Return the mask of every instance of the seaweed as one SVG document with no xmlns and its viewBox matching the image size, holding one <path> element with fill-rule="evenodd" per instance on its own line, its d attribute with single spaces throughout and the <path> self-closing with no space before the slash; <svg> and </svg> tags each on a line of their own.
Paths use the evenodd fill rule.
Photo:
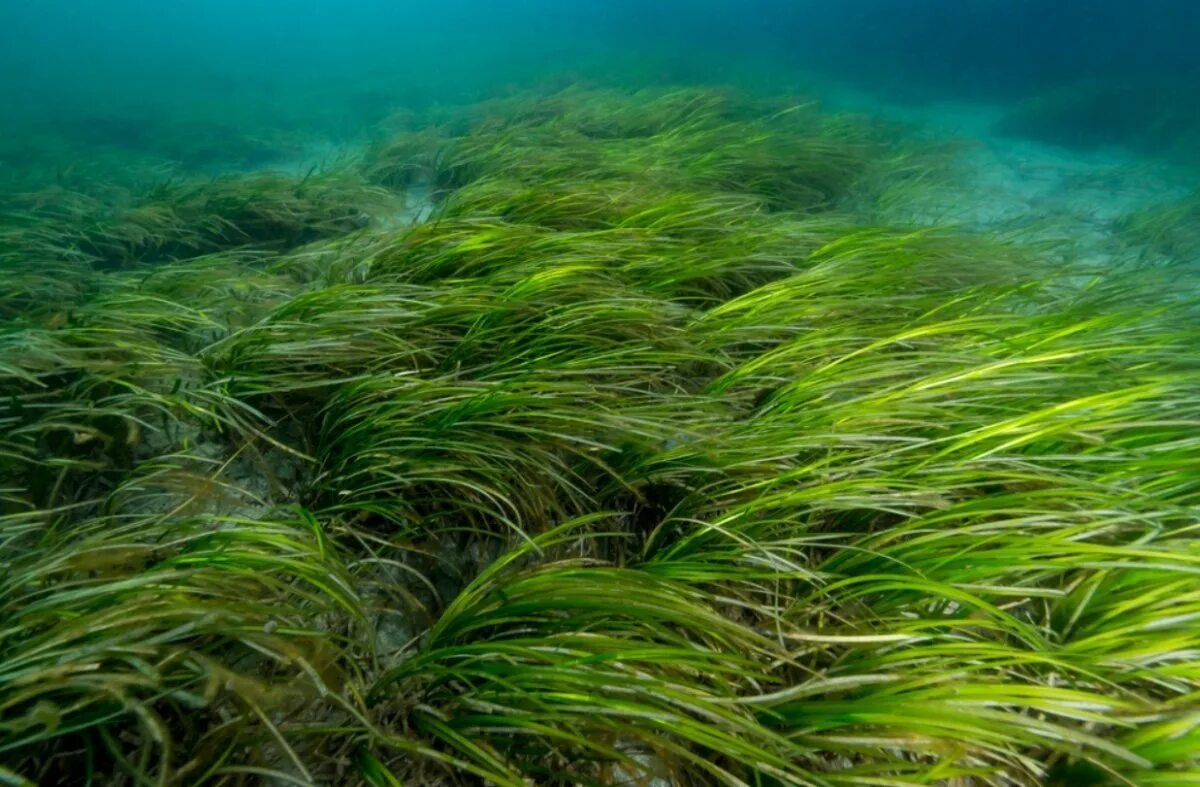
<svg viewBox="0 0 1200 787">
<path fill-rule="evenodd" d="M 1161 258 L 1177 264 L 1194 265 L 1200 262 L 1200 196 L 1193 196 L 1153 205 L 1131 212 L 1116 222 L 1116 230 L 1120 237 L 1133 248 L 1151 259 Z"/>
<path fill-rule="evenodd" d="M 923 158 L 866 119 L 831 116 L 803 102 L 705 90 L 629 92 L 575 88 L 429 112 L 363 152 L 352 169 L 300 178 L 263 174 L 167 185 L 157 190 L 61 189 L 25 200 L 2 221 L 0 380 L 0 779 L 17 784 L 618 784 L 1029 784 L 1094 776 L 1141 784 L 1179 783 L 1197 774 L 1197 508 L 1200 504 L 1200 369 L 1193 346 L 1200 305 L 1165 283 L 1180 272 L 1137 259 L 1104 275 L 1005 238 L 877 223 L 900 197 L 884 173 L 899 162 L 919 181 Z M 405 191 L 422 184 L 436 191 L 432 218 L 411 227 L 385 217 Z"/>
</svg>

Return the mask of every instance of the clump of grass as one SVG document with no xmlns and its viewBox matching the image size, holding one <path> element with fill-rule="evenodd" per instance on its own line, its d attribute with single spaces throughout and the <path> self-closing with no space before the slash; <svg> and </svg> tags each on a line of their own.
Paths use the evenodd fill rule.
<svg viewBox="0 0 1200 787">
<path fill-rule="evenodd" d="M 1141 209 L 1124 217 L 1117 222 L 1117 231 L 1130 245 L 1150 258 L 1161 258 L 1176 263 L 1193 264 L 1200 260 L 1200 197 L 1194 196 Z"/>
<path fill-rule="evenodd" d="M 312 517 L 246 520 L 224 519 L 97 518 L 69 525 L 66 509 L 47 522 L 44 515 L 4 518 L 0 525 L 5 551 L 2 591 L 5 625 L 0 641 L 5 667 L 0 673 L 0 751 L 25 779 L 47 783 L 140 773 L 181 780 L 210 779 L 223 760 L 234 759 L 226 778 L 266 771 L 274 759 L 295 756 L 279 732 L 280 719 L 300 713 L 314 699 L 336 695 L 353 676 L 341 672 L 352 663 L 339 658 L 346 643 L 359 639 L 352 622 L 364 618 L 343 562 L 325 547 L 325 536 Z M 340 621 L 334 631 L 327 627 L 331 615 Z M 42 753 L 30 761 L 30 746 Z"/>
<path fill-rule="evenodd" d="M 440 131 L 423 130 L 399 135 L 369 154 L 364 169 L 377 182 L 403 186 L 420 179 L 442 190 L 460 187 L 492 175 L 540 192 L 560 180 L 563 188 L 616 197 L 629 188 L 656 189 L 660 192 L 723 191 L 755 197 L 772 209 L 813 210 L 829 207 L 847 193 L 864 173 L 876 138 L 868 125 L 827 119 L 808 105 L 738 101 L 719 91 L 647 92 L 621 100 L 610 94 L 582 94 L 570 90 L 547 98 L 503 102 L 488 112 L 448 119 Z M 605 103 L 622 102 L 624 111 L 605 112 Z M 588 190 L 588 183 L 597 183 L 601 188 Z"/>
<path fill-rule="evenodd" d="M 371 212 L 387 202 L 384 194 L 343 173 L 331 172 L 301 178 L 275 174 L 233 176 L 200 183 L 165 183 L 139 195 L 114 195 L 106 199 L 77 194 L 26 195 L 27 211 L 8 215 L 10 226 L 3 245 L 24 256 L 34 254 L 52 259 L 76 259 L 102 267 L 117 267 L 189 258 L 242 247 L 279 251 L 361 229 L 369 223 Z"/>
<path fill-rule="evenodd" d="M 345 211 L 372 191 L 355 178 L 313 184 L 262 176 L 162 193 L 141 213 L 96 196 L 21 211 L 4 224 L 7 324 L 0 336 L 0 750 L 4 780 L 53 784 L 83 772 L 96 783 L 605 784 L 657 779 L 676 784 L 1038 784 L 1072 779 L 1170 785 L 1197 776 L 1196 508 L 1200 505 L 1200 365 L 1191 346 L 1200 305 L 1179 289 L 1163 292 L 1163 267 L 1136 263 L 1100 276 L 997 238 L 875 225 L 878 166 L 918 160 L 888 146 L 876 128 L 801 107 L 708 90 L 630 94 L 576 89 L 429 114 L 432 125 L 365 154 L 364 177 L 395 190 L 425 184 L 444 191 L 432 220 L 411 228 L 356 223 Z M 111 214 L 104 254 L 60 240 Z"/>
</svg>

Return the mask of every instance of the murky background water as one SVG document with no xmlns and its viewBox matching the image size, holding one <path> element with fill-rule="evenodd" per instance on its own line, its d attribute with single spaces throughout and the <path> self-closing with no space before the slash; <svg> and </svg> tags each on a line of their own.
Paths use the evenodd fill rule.
<svg viewBox="0 0 1200 787">
<path fill-rule="evenodd" d="M 1200 151 L 1199 5 L 1175 0 L 1131 4 L 1117 0 L 1046 2 L 1031 0 L 903 0 L 707 2 L 456 0 L 440 3 L 189 0 L 183 2 L 50 0 L 0 7 L 1 173 L 60 170 L 115 153 L 185 171 L 307 167 L 332 160 L 361 142 L 375 125 L 393 113 L 490 97 L 524 87 L 580 81 L 629 86 L 688 83 L 738 83 L 818 96 L 831 105 L 899 119 L 972 144 L 957 194 L 939 205 L 913 206 L 924 221 L 954 221 L 976 227 L 1053 218 L 1094 248 L 1105 224 L 1140 205 L 1188 193 Z"/>
</svg>

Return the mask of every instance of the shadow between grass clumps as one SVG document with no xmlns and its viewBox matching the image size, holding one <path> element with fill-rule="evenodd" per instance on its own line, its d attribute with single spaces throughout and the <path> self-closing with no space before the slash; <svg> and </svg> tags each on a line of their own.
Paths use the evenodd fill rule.
<svg viewBox="0 0 1200 787">
<path fill-rule="evenodd" d="M 1084 149 L 1119 147 L 1143 151 L 1191 165 L 1200 164 L 1200 113 L 1190 99 L 1193 89 L 1186 80 L 1168 81 L 1132 81 L 1126 82 L 1082 82 L 1069 84 L 1029 98 L 1013 107 L 997 125 L 997 130 L 1003 133 L 1028 137 L 1063 146 Z"/>
<path fill-rule="evenodd" d="M 1165 785 L 1197 773 L 1194 509 L 1200 504 L 1200 370 L 1193 350 L 1196 300 L 1162 298 L 1162 267 L 1134 265 L 1096 277 L 997 239 L 874 226 L 872 197 L 899 158 L 911 174 L 921 159 L 866 122 L 826 116 L 810 106 L 701 89 L 631 93 L 575 89 L 437 111 L 364 154 L 356 172 L 294 178 L 251 176 L 96 204 L 53 199 L 4 223 L 5 326 L 0 343 L 0 777 L 20 785 L 86 778 L 109 784 L 614 784 L 630 779 L 679 784 L 1039 783 L 1070 773 Z M 437 193 L 435 215 L 411 229 L 361 221 L 366 204 L 417 185 Z"/>
</svg>

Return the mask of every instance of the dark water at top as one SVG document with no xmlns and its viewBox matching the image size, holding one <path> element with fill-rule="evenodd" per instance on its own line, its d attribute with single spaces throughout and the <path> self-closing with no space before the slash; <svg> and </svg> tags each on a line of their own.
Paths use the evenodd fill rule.
<svg viewBox="0 0 1200 787">
<path fill-rule="evenodd" d="M 168 3 L 139 0 L 45 0 L 0 6 L 0 76 L 8 120 L 47 119 L 77 134 L 82 121 L 99 134 L 138 136 L 138 126 L 165 112 L 222 113 L 246 111 L 286 113 L 290 122 L 332 122 L 352 126 L 402 96 L 413 102 L 468 96 L 535 80 L 587 77 L 617 80 L 636 72 L 640 79 L 722 79 L 753 65 L 771 68 L 782 83 L 801 73 L 846 81 L 898 100 L 964 99 L 1013 101 L 1085 84 L 1105 110 L 1077 116 L 1072 134 L 1087 139 L 1089 122 L 1099 138 L 1136 138 L 1141 126 L 1165 127 L 1168 134 L 1190 135 L 1200 69 L 1200 4 L 1186 0 L 1053 0 L 915 0 L 634 2 L 630 0 L 444 0 L 424 3 L 371 0 L 184 0 Z"/>
</svg>

